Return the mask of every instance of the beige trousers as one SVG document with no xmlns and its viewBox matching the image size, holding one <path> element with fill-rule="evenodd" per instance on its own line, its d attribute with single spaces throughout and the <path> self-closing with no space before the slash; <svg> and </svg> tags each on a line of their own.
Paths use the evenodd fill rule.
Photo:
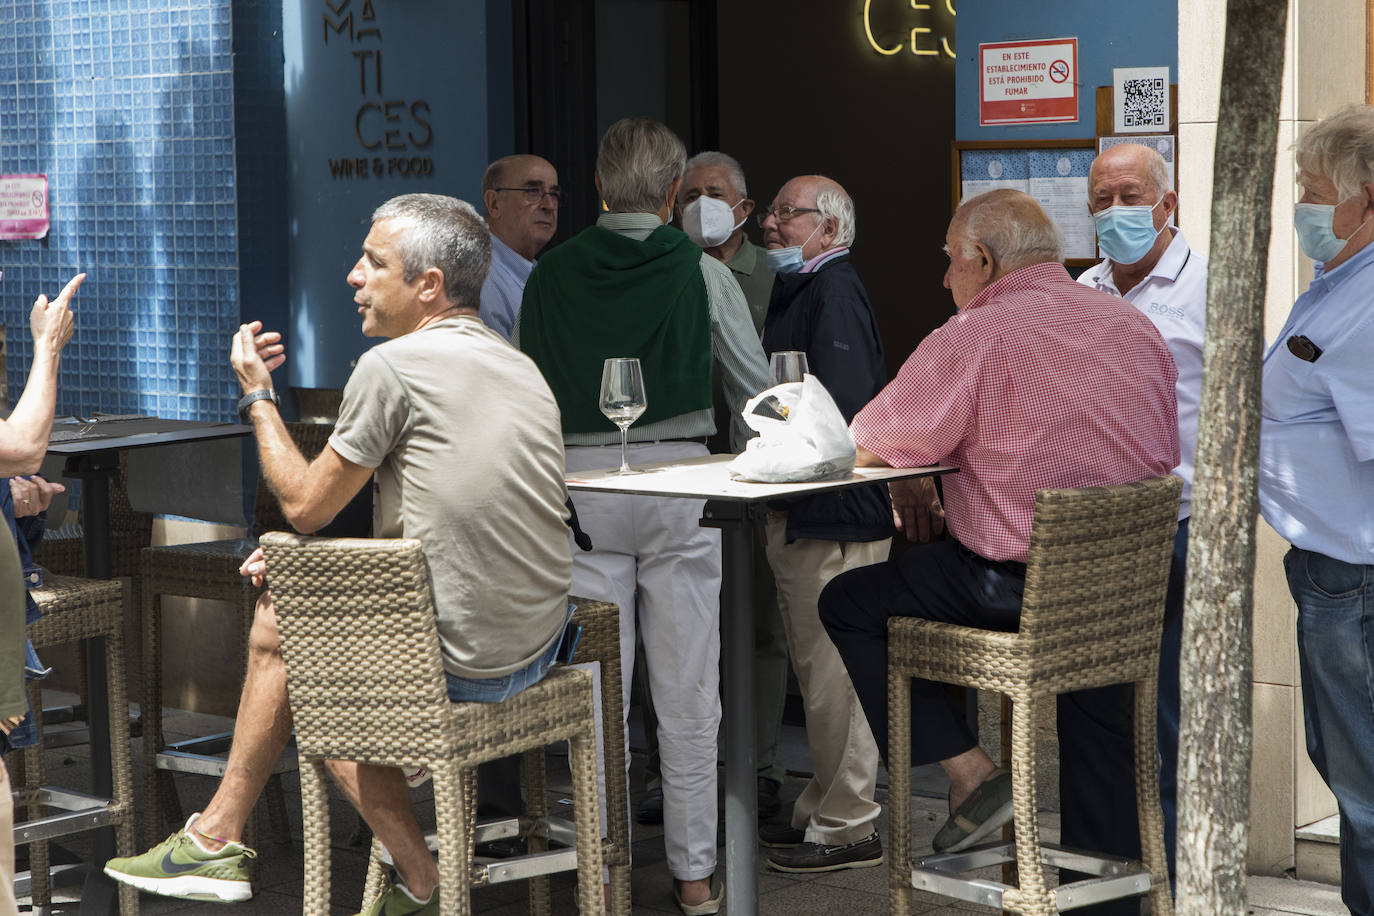
<svg viewBox="0 0 1374 916">
<path fill-rule="evenodd" d="M 14 914 L 19 912 L 14 894 L 15 862 L 14 854 L 13 831 L 14 819 L 9 778 L 2 759 L 0 759 L 0 914 Z"/>
<path fill-rule="evenodd" d="M 845 666 L 819 619 L 817 605 L 820 592 L 829 581 L 841 572 L 886 560 L 891 539 L 869 542 L 844 542 L 801 539 L 785 544 L 786 515 L 772 514 L 767 523 L 767 555 L 777 583 L 778 600 L 793 666 L 802 690 L 807 726 L 807 734 L 814 774 L 793 807 L 792 827 L 805 830 L 805 841 L 831 845 L 843 845 L 864 839 L 872 833 L 881 808 L 874 800 L 879 753 Z"/>
</svg>

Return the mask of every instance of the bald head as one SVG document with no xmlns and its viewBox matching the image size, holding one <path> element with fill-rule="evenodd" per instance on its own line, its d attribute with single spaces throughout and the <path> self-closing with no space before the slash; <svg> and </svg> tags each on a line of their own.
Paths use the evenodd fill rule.
<svg viewBox="0 0 1374 916">
<path fill-rule="evenodd" d="M 763 225 L 765 246 L 772 249 L 801 245 L 804 259 L 809 259 L 826 250 L 852 245 L 856 234 L 855 210 L 852 199 L 838 182 L 822 175 L 805 175 L 790 179 L 774 197 Z M 791 219 L 779 220 L 775 211 L 790 207 L 802 212 L 795 213 Z"/>
<path fill-rule="evenodd" d="M 1089 172 L 1090 204 L 1094 212 L 1111 205 L 1153 205 L 1170 189 L 1167 166 L 1162 156 L 1155 150 L 1141 144 L 1123 143 L 1109 148 L 1096 157 Z"/>
<path fill-rule="evenodd" d="M 560 192 L 557 173 L 551 163 L 537 155 L 521 154 L 500 158 L 489 165 L 482 179 L 483 200 L 487 211 L 487 220 L 493 236 L 528 260 L 533 260 L 556 232 L 559 201 L 555 198 Z"/>
</svg>

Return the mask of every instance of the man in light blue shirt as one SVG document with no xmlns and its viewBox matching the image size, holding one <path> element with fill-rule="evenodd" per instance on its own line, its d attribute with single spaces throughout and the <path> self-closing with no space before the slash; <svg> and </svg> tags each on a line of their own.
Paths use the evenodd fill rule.
<svg viewBox="0 0 1374 916">
<path fill-rule="evenodd" d="M 536 155 L 512 155 L 494 161 L 483 174 L 482 189 L 487 221 L 492 235 L 491 267 L 481 293 L 479 316 L 483 322 L 509 340 L 518 314 L 526 282 L 534 266 L 536 256 L 556 232 L 561 195 L 556 169 L 547 161 Z"/>
<path fill-rule="evenodd" d="M 1289 586 L 1298 608 L 1297 635 L 1309 756 L 1338 801 L 1343 902 L 1355 916 L 1374 916 L 1374 307 L 1374 160 L 1366 151 L 1374 148 L 1374 107 L 1353 105 L 1306 131 L 1296 149 L 1303 192 L 1293 218 L 1303 252 L 1318 262 L 1314 281 L 1296 302 L 1280 335 L 1264 358 L 1259 497 L 1264 518 L 1293 545 L 1284 560 Z"/>
</svg>

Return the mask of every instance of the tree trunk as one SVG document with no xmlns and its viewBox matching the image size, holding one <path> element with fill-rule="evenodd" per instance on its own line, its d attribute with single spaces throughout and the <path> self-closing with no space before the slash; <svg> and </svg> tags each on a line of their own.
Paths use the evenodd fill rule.
<svg viewBox="0 0 1374 916">
<path fill-rule="evenodd" d="M 1246 913 L 1245 878 L 1252 731 L 1251 708 L 1253 578 L 1263 318 L 1280 85 L 1284 59 L 1287 0 L 1228 0 L 1215 162 L 1204 370 L 1190 536 L 1181 668 L 1182 714 L 1179 758 L 1178 913 L 1210 916 Z"/>
</svg>

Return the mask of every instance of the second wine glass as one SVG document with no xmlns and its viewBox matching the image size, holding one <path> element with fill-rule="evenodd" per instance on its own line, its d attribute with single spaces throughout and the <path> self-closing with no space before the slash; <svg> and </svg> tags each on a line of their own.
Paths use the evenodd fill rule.
<svg viewBox="0 0 1374 916">
<path fill-rule="evenodd" d="M 802 382 L 805 375 L 809 370 L 806 353 L 802 351 L 776 351 L 771 355 L 770 366 L 772 384 L 777 385 L 785 383 Z"/>
<path fill-rule="evenodd" d="M 599 407 L 602 413 L 621 430 L 621 458 L 620 475 L 632 472 L 627 460 L 627 428 L 645 412 L 647 404 L 641 365 L 638 358 L 609 358 L 604 361 L 599 400 Z"/>
</svg>

